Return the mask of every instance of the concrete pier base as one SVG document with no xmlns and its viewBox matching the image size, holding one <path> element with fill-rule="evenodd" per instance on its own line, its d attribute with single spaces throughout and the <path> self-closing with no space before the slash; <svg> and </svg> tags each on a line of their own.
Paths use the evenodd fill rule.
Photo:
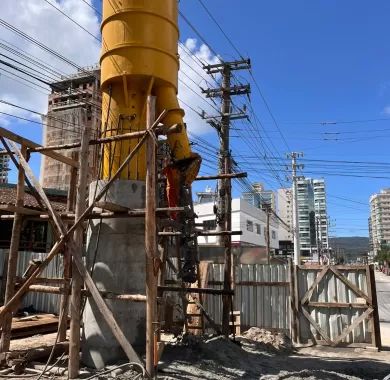
<svg viewBox="0 0 390 380">
<path fill-rule="evenodd" d="M 93 278 L 99 290 L 122 294 L 145 294 L 145 252 L 144 235 L 145 229 L 144 218 L 134 218 L 103 219 L 100 226 L 100 220 L 92 220 L 88 231 L 87 246 L 87 263 L 89 269 L 93 266 Z M 82 362 L 87 366 L 101 369 L 106 365 L 125 358 L 124 353 L 97 308 L 92 298 L 88 297 L 83 316 Z M 145 304 L 125 301 L 106 300 L 118 323 L 134 348 L 142 353 L 145 348 L 145 321 L 146 315 Z M 131 208 L 145 208 L 145 181 L 119 180 L 114 182 L 107 194 L 102 201 L 107 203 Z M 108 181 L 101 180 L 90 184 L 90 202 L 94 195 L 97 184 L 98 192 Z"/>
</svg>

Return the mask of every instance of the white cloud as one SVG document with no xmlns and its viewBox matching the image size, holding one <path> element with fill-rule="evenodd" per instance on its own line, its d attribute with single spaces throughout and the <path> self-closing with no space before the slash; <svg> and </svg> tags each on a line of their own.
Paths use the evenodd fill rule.
<svg viewBox="0 0 390 380">
<path fill-rule="evenodd" d="M 390 106 L 386 106 L 383 110 L 382 112 L 387 115 L 390 115 Z"/>
<path fill-rule="evenodd" d="M 205 64 L 214 64 L 219 62 L 218 57 L 213 56 L 209 48 L 203 44 L 199 46 L 196 39 L 190 38 L 184 42 L 185 48 L 179 45 L 179 54 L 181 58 L 179 76 L 179 99 L 182 101 L 181 105 L 186 113 L 185 121 L 189 130 L 198 133 L 203 133 L 210 130 L 211 127 L 194 112 L 191 108 L 200 113 L 203 111 L 210 116 L 217 114 L 218 106 L 213 105 L 210 99 L 206 99 L 200 88 L 205 89 L 216 84 L 205 72 L 202 67 L 201 62 Z M 192 90 L 187 87 L 188 85 Z"/>
<path fill-rule="evenodd" d="M 2 0 L 2 19 L 74 62 L 79 66 L 90 66 L 98 62 L 100 50 L 100 42 L 95 39 L 72 22 L 43 0 Z M 218 58 L 212 55 L 209 48 L 205 45 L 199 45 L 196 39 L 189 39 L 185 42 L 186 50 L 179 46 L 179 53 L 182 59 L 179 78 L 194 90 L 192 91 L 179 82 L 179 98 L 183 101 L 182 106 L 186 113 L 186 120 L 189 130 L 199 133 L 210 131 L 210 126 L 188 107 L 184 103 L 199 112 L 203 110 L 209 115 L 213 115 L 218 111 L 209 106 L 210 100 L 204 101 L 199 86 L 206 88 L 210 86 L 211 79 L 207 76 L 198 60 L 210 64 L 218 62 Z M 47 111 L 47 95 L 49 91 L 41 88 L 37 90 L 22 84 L 20 79 L 14 80 L 10 79 L 11 75 L 0 70 L 0 99 L 43 113 Z M 10 31 L 0 25 L 0 43 L 11 44 L 46 63 L 65 75 L 75 72 L 75 68 Z M 80 0 L 49 0 L 56 6 L 94 35 L 99 37 L 100 29 L 99 19 L 92 9 Z M 0 111 L 10 113 L 29 118 L 40 119 L 37 115 L 15 108 L 0 103 Z M 0 115 L 0 125 L 13 125 L 15 119 Z M 23 58 L 18 58 L 0 48 L 0 52 L 23 62 Z M 36 140 L 40 139 L 40 132 L 36 132 Z M 12 70 L 0 65 L 2 69 Z M 47 73 L 42 71 L 42 75 L 46 77 Z"/>
<path fill-rule="evenodd" d="M 48 4 L 42 0 L 3 0 L 1 18 L 30 36 L 81 66 L 93 65 L 98 59 L 100 47 L 100 43 Z M 22 84 L 22 80 L 15 81 L 9 78 L 13 76 L 0 70 L 0 99 L 4 100 L 44 113 L 47 109 L 47 95 L 49 91 L 39 87 L 39 91 Z M 20 49 L 54 67 L 61 73 L 68 74 L 75 72 L 75 68 L 5 28 L 0 26 L 1 43 L 10 44 Z M 59 3 L 52 0 L 50 1 L 92 33 L 98 36 L 99 32 L 99 21 L 93 10 L 81 1 L 77 0 L 64 0 Z M 4 105 L 0 105 L 0 111 L 9 112 L 20 116 L 38 118 L 36 115 Z M 18 60 L 23 61 L 0 48 L 0 52 Z M 0 120 L 3 126 L 5 121 L 3 116 Z M 41 75 L 47 77 L 46 73 L 42 71 Z M 0 67 L 13 71 L 1 65 Z"/>
</svg>

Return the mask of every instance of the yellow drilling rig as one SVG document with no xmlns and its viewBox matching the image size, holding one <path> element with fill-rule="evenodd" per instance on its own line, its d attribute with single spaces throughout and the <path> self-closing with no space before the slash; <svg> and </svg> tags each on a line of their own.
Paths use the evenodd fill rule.
<svg viewBox="0 0 390 380">
<path fill-rule="evenodd" d="M 107 136 L 145 130 L 146 120 L 146 102 L 148 94 L 156 97 L 156 115 L 164 110 L 169 111 L 162 122 L 166 128 L 177 125 L 180 132 L 169 134 L 167 138 L 171 153 L 171 162 L 166 169 L 168 202 L 169 206 L 188 206 L 192 201 L 189 189 L 199 170 L 201 161 L 200 156 L 192 152 L 183 119 L 184 111 L 180 108 L 177 97 L 179 61 L 177 45 L 179 37 L 177 0 L 103 0 L 101 69 L 102 110 L 102 133 Z M 108 178 L 115 172 L 132 149 L 137 144 L 137 140 L 127 140 L 106 147 L 104 154 L 103 169 L 103 178 Z M 194 252 L 196 244 L 187 223 L 183 220 L 184 226 L 182 243 L 184 260 L 182 277 L 187 283 L 196 281 Z M 143 147 L 122 174 L 121 179 L 144 180 L 146 173 L 145 149 Z"/>
</svg>

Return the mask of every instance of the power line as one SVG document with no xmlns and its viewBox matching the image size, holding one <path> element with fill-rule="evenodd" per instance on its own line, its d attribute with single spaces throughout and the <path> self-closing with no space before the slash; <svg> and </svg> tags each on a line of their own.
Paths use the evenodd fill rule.
<svg viewBox="0 0 390 380">
<path fill-rule="evenodd" d="M 227 35 L 218 22 L 206 6 L 202 0 L 198 0 L 198 1 L 209 16 L 217 26 L 228 42 L 231 46 L 242 59 L 243 59 L 243 57 L 241 53 L 239 52 L 237 48 L 233 43 L 230 37 Z"/>
<path fill-rule="evenodd" d="M 203 43 L 205 43 L 213 54 L 217 57 L 218 57 L 218 55 L 211 45 L 210 45 L 195 27 L 181 11 L 179 9 L 179 14 L 183 19 L 190 27 L 193 31 Z"/>
<path fill-rule="evenodd" d="M 71 17 L 64 12 L 59 8 L 57 7 L 48 0 L 42 0 L 44 1 L 59 12 L 76 25 L 91 36 L 96 40 L 101 43 L 101 39 L 97 37 L 76 21 Z"/>
</svg>

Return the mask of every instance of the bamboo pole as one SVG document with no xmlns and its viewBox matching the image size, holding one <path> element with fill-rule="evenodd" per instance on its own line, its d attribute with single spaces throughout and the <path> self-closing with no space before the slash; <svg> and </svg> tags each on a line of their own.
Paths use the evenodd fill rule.
<svg viewBox="0 0 390 380">
<path fill-rule="evenodd" d="M 7 278 L 4 303 L 7 303 L 14 296 L 17 270 L 18 255 L 20 240 L 23 224 L 23 215 L 16 212 L 14 218 L 11 241 L 10 245 L 7 272 Z M 0 352 L 4 352 L 9 351 L 11 335 L 12 311 L 9 311 L 4 317 L 2 328 L 2 332 L 0 344 Z M 25 172 L 22 167 L 19 167 L 16 201 L 16 207 L 23 207 L 24 203 L 25 185 Z M 26 146 L 21 146 L 21 154 L 26 158 Z M 5 271 L 4 267 L 3 271 Z"/>
<path fill-rule="evenodd" d="M 154 357 L 155 351 L 154 347 L 155 341 L 155 325 L 157 314 L 157 278 L 158 270 L 155 269 L 155 264 L 158 258 L 157 247 L 156 210 L 156 147 L 151 128 L 153 124 L 155 116 L 155 97 L 147 96 L 147 129 L 150 134 L 146 141 L 146 203 L 145 226 L 145 241 L 146 263 L 146 369 L 149 375 L 153 377 L 156 370 Z"/>
<path fill-rule="evenodd" d="M 70 311 L 71 321 L 70 325 L 68 373 L 70 379 L 77 378 L 79 374 L 80 362 L 80 321 L 81 317 L 80 313 L 81 305 L 81 289 L 83 285 L 83 279 L 73 259 L 72 266 L 72 279 L 70 305 Z M 76 197 L 75 218 L 78 219 L 86 209 L 86 200 L 88 173 L 89 142 L 91 131 L 91 127 L 86 124 L 81 137 L 81 146 L 79 156 L 79 173 L 77 187 Z M 83 226 L 81 225 L 74 231 L 74 243 L 79 257 L 82 257 L 83 245 Z"/>
</svg>

